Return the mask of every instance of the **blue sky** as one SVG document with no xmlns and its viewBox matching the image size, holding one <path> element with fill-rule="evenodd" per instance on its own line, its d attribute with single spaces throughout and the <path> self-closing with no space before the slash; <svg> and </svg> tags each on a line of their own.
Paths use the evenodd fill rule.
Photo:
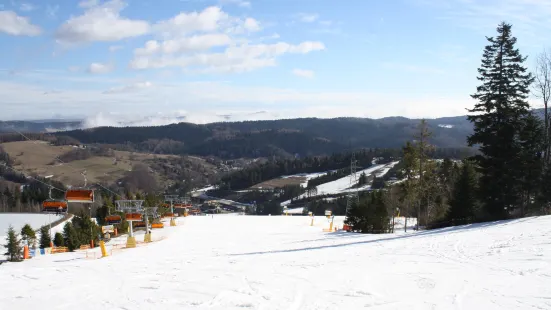
<svg viewBox="0 0 551 310">
<path fill-rule="evenodd" d="M 97 1 L 31 0 L 25 1 L 5 0 L 0 5 L 0 95 L 1 119 L 30 119 L 56 117 L 87 117 L 91 125 L 106 125 L 116 120 L 148 118 L 146 122 L 157 124 L 171 121 L 174 116 L 186 116 L 189 121 L 200 123 L 220 120 L 222 115 L 231 115 L 231 119 L 267 119 L 297 117 L 327 117 L 354 116 L 378 118 L 387 116 L 430 117 L 461 115 L 474 104 L 469 96 L 477 85 L 476 75 L 486 36 L 493 36 L 500 20 L 510 22 L 522 53 L 529 57 L 527 65 L 533 67 L 535 56 L 549 45 L 551 2 L 536 0 L 400 0 L 390 1 L 358 0 L 126 0 Z"/>
</svg>

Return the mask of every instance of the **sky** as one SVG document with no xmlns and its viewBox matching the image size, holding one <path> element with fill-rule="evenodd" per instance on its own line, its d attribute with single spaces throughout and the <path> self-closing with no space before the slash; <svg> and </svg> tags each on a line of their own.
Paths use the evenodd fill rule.
<svg viewBox="0 0 551 310">
<path fill-rule="evenodd" d="M 550 46 L 551 1 L 543 0 L 278 0 L 88 0 L 80 1 L 50 0 L 0 0 L 0 120 L 85 117 L 92 125 L 107 125 L 119 121 L 141 120 L 144 124 L 161 124 L 180 119 L 200 123 L 223 120 L 270 119 L 305 117 L 331 118 L 345 116 L 377 118 L 391 116 L 426 118 L 463 115 L 474 103 L 470 96 L 478 86 L 477 71 L 487 36 L 495 36 L 497 24 L 503 21 L 513 24 L 513 33 L 518 39 L 517 47 L 528 58 L 526 65 L 533 70 L 537 54 Z M 530 102 L 537 108 L 540 104 L 535 97 Z"/>
</svg>

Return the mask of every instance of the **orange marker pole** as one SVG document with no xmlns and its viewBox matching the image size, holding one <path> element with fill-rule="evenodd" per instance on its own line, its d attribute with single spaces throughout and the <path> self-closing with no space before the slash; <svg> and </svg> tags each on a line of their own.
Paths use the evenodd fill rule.
<svg viewBox="0 0 551 310">
<path fill-rule="evenodd" d="M 24 252 L 23 257 L 24 259 L 28 259 L 30 258 L 29 255 L 29 249 L 28 245 L 25 245 L 24 248 Z"/>
</svg>

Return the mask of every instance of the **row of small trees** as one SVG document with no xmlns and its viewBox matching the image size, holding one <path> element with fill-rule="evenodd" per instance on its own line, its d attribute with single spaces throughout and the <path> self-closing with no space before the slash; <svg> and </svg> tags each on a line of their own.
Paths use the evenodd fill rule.
<svg viewBox="0 0 551 310">
<path fill-rule="evenodd" d="M 100 228 L 89 217 L 82 215 L 74 218 L 66 223 L 63 229 L 63 233 L 57 232 L 54 236 L 53 244 L 58 247 L 66 246 L 70 252 L 78 249 L 83 244 L 87 244 L 92 240 L 98 241 L 98 235 Z M 8 229 L 8 233 L 6 239 L 6 245 L 3 245 L 6 249 L 5 255 L 8 256 L 8 260 L 14 262 L 21 261 L 23 257 L 23 246 L 27 245 L 31 248 L 37 248 L 37 246 L 42 249 L 50 247 L 52 242 L 48 226 L 44 226 L 40 228 L 40 238 L 38 239 L 35 232 L 29 224 L 25 224 L 19 234 L 11 225 Z"/>
</svg>

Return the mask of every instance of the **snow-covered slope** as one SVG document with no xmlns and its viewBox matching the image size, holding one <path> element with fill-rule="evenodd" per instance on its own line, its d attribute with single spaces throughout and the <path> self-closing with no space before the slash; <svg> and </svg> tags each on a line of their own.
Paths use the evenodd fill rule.
<svg viewBox="0 0 551 310">
<path fill-rule="evenodd" d="M 357 188 L 350 188 L 350 175 L 345 177 L 329 182 L 316 186 L 317 192 L 314 196 L 319 196 L 323 195 L 344 193 L 357 190 L 365 190 L 370 188 L 370 185 L 366 185 L 362 187 Z M 379 164 L 374 165 L 369 168 L 356 172 L 356 178 L 359 179 L 360 175 L 364 173 L 369 176 L 371 174 L 379 170 L 381 171 L 376 174 L 377 178 L 378 177 L 384 176 L 388 171 L 398 163 L 398 161 L 387 164 Z M 281 203 L 282 207 L 290 204 L 292 200 L 288 200 Z M 299 199 L 307 197 L 306 193 L 295 198 Z"/>
<path fill-rule="evenodd" d="M 133 249 L 118 251 L 108 258 L 89 260 L 81 253 L 56 254 L 38 257 L 22 263 L 8 263 L 0 266 L 0 309 L 103 309 L 366 309 L 549 309 L 551 305 L 551 217 L 531 218 L 404 234 L 364 235 L 345 233 L 323 233 L 321 229 L 329 224 L 323 217 L 316 218 L 314 227 L 309 227 L 309 218 L 300 216 L 277 216 L 265 217 L 216 215 L 188 217 L 177 226 L 154 231 L 154 238 L 165 233 L 166 239 Z"/>
</svg>

